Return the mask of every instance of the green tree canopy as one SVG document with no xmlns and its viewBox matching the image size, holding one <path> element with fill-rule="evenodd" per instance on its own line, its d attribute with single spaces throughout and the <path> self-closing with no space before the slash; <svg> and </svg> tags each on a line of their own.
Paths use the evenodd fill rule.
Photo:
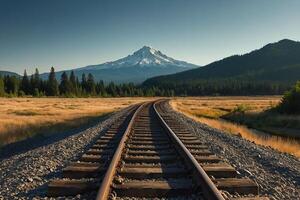
<svg viewBox="0 0 300 200">
<path fill-rule="evenodd" d="M 5 94 L 5 90 L 4 81 L 1 75 L 0 76 L 0 96 L 4 96 Z"/>
<path fill-rule="evenodd" d="M 71 93 L 73 94 L 77 94 L 78 92 L 78 87 L 76 79 L 76 77 L 73 70 L 72 69 L 70 76 L 70 81 Z"/>
<path fill-rule="evenodd" d="M 47 92 L 46 92 L 48 96 L 55 96 L 59 95 L 58 83 L 55 76 L 55 72 L 54 67 L 51 67 L 51 70 L 48 78 L 47 87 Z"/>
<path fill-rule="evenodd" d="M 31 78 L 31 82 L 32 92 L 35 93 L 36 91 L 40 91 L 41 89 L 41 81 L 38 69 L 36 67 L 34 75 L 33 74 Z"/>
<path fill-rule="evenodd" d="M 30 84 L 30 83 L 26 70 L 24 70 L 24 75 L 23 75 L 21 83 L 20 88 L 26 95 L 30 94 L 31 89 Z"/>
<path fill-rule="evenodd" d="M 60 94 L 66 95 L 64 94 L 70 94 L 72 93 L 71 86 L 71 82 L 69 80 L 68 76 L 66 72 L 63 72 L 61 76 L 61 81 L 59 87 Z"/>
<path fill-rule="evenodd" d="M 18 92 L 20 84 L 19 80 L 16 76 L 12 75 L 14 76 L 10 76 L 8 75 L 4 77 L 5 91 L 6 93 L 16 95 L 18 94 Z"/>
<path fill-rule="evenodd" d="M 95 85 L 96 87 L 93 75 L 90 73 L 89 72 L 87 81 L 86 85 L 86 89 L 87 93 L 94 95 L 95 93 Z"/>
<path fill-rule="evenodd" d="M 300 81 L 298 81 L 293 88 L 289 91 L 285 93 L 280 104 L 279 104 L 278 108 L 280 112 L 290 114 L 299 114 L 300 112 Z"/>
</svg>

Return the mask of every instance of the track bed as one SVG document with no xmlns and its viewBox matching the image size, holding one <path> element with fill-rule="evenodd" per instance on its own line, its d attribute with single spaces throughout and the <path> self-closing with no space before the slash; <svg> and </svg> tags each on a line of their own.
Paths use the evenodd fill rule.
<svg viewBox="0 0 300 200">
<path fill-rule="evenodd" d="M 220 159 L 209 151 L 208 144 L 190 133 L 186 128 L 175 121 L 162 109 L 163 101 L 159 101 L 145 104 L 132 108 L 127 117 L 122 118 L 108 130 L 106 134 L 97 140 L 88 151 L 83 154 L 79 161 L 71 164 L 63 170 L 63 179 L 58 180 L 54 180 L 49 184 L 48 191 L 49 196 L 71 196 L 80 193 L 86 193 L 97 192 L 97 199 L 134 198 L 166 198 L 181 197 L 185 199 L 241 199 L 245 200 L 254 199 L 269 199 L 264 197 L 259 197 L 259 189 L 256 183 L 247 178 L 240 177 L 233 167 Z"/>
</svg>

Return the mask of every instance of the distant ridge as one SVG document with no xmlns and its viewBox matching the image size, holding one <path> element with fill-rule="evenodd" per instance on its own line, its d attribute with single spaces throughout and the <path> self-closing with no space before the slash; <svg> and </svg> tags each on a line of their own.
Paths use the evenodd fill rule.
<svg viewBox="0 0 300 200">
<path fill-rule="evenodd" d="M 300 42 L 287 39 L 284 39 L 277 42 L 268 44 L 263 47 L 262 48 L 243 55 L 234 55 L 212 63 L 200 68 L 190 70 L 170 75 L 161 76 L 148 79 L 144 83 L 144 85 L 151 86 L 158 85 L 187 84 L 196 84 L 196 82 L 214 80 L 231 79 L 255 81 L 265 81 L 286 83 L 291 84 L 300 79 Z"/>
<path fill-rule="evenodd" d="M 0 76 L 2 76 L 2 77 L 7 75 L 12 76 L 20 77 L 20 75 L 14 72 L 6 71 L 0 71 Z"/>
</svg>

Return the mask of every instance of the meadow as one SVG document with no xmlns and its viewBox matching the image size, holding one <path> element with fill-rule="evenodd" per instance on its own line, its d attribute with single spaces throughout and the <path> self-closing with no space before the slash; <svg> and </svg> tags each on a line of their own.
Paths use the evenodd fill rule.
<svg viewBox="0 0 300 200">
<path fill-rule="evenodd" d="M 79 127 L 83 125 L 96 120 L 108 114 L 126 107 L 130 105 L 152 99 L 150 98 L 0 98 L 0 146 L 28 138 L 36 135 L 45 134 L 50 134 L 57 132 Z"/>
<path fill-rule="evenodd" d="M 281 101 L 281 96 L 260 96 L 258 97 L 192 97 L 174 98 L 170 103 L 173 108 L 178 111 L 195 120 L 215 128 L 226 132 L 230 134 L 238 135 L 250 141 L 279 150 L 279 151 L 292 154 L 300 158 L 300 147 L 299 132 L 300 116 L 294 115 L 283 115 L 268 111 L 276 106 Z"/>
<path fill-rule="evenodd" d="M 224 131 L 228 133 L 238 135 L 248 140 L 265 146 L 269 146 L 280 151 L 292 154 L 300 157 L 300 141 L 292 136 L 298 136 L 300 121 L 300 116 L 288 116 L 265 112 L 267 110 L 277 105 L 280 102 L 281 96 L 266 96 L 264 97 L 183 97 L 173 98 L 170 103 L 173 108 L 189 117 L 213 127 Z M 31 137 L 39 135 L 47 135 L 83 126 L 96 121 L 108 114 L 137 103 L 151 100 L 154 98 L 138 98 L 133 98 L 0 98 L 0 146 L 22 140 Z"/>
</svg>

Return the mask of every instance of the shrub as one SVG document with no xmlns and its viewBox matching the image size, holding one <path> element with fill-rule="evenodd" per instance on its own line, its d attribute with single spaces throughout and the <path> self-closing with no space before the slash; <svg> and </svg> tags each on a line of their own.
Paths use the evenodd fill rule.
<svg viewBox="0 0 300 200">
<path fill-rule="evenodd" d="M 248 105 L 244 104 L 240 104 L 236 106 L 237 107 L 233 109 L 233 113 L 244 113 L 249 110 L 250 110 L 250 107 Z"/>
<path fill-rule="evenodd" d="M 294 87 L 289 91 L 285 93 L 281 101 L 277 108 L 279 112 L 289 114 L 300 114 L 300 81 L 298 81 Z"/>
<path fill-rule="evenodd" d="M 18 95 L 20 97 L 24 97 L 25 96 L 25 92 L 23 90 L 19 90 Z"/>
</svg>

